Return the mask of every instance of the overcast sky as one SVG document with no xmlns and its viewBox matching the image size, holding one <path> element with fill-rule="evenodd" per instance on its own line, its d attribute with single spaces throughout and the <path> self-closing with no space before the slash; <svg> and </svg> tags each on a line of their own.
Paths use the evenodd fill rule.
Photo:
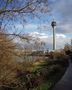
<svg viewBox="0 0 72 90">
<path fill-rule="evenodd" d="M 24 30 L 25 28 L 25 32 L 31 33 L 29 34 L 35 37 L 38 37 L 48 45 L 46 46 L 50 49 L 52 49 L 52 33 L 51 22 L 53 19 L 57 22 L 56 31 L 56 45 L 57 49 L 62 48 L 63 48 L 66 43 L 70 43 L 70 41 L 72 37 L 72 0 L 50 0 L 51 4 L 50 2 L 49 8 L 51 8 L 51 11 L 49 12 L 50 13 L 44 16 L 43 14 L 42 18 L 44 21 L 45 22 L 38 21 L 37 23 L 37 20 L 34 20 L 33 23 L 30 23 L 26 24 Z M 41 28 L 36 27 L 38 26 Z"/>
<path fill-rule="evenodd" d="M 36 18 L 31 18 L 31 16 L 27 17 L 27 21 L 29 22 L 25 23 L 24 24 L 24 28 L 19 22 L 18 24 L 18 20 L 16 23 L 14 23 L 17 29 L 17 30 L 21 30 L 26 33 L 27 33 L 32 36 L 38 38 L 40 38 L 40 40 L 45 42 L 47 47 L 47 48 L 52 49 L 53 40 L 52 39 L 53 36 L 51 35 L 53 35 L 52 30 L 51 23 L 53 19 L 56 21 L 57 25 L 55 29 L 56 31 L 56 45 L 57 49 L 62 48 L 63 48 L 66 43 L 70 43 L 70 41 L 72 37 L 72 0 L 49 0 L 49 10 L 48 14 L 41 14 L 40 21 L 39 19 L 35 17 Z M 10 28 L 10 25 L 9 26 Z"/>
</svg>

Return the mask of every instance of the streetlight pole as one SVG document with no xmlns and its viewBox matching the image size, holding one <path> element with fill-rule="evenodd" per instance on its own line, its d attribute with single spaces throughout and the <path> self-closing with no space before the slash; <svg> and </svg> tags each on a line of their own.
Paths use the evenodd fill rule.
<svg viewBox="0 0 72 90">
<path fill-rule="evenodd" d="M 56 48 L 56 44 L 55 37 L 55 30 L 56 22 L 54 21 L 52 21 L 51 25 L 53 29 L 53 50 L 57 49 Z"/>
</svg>

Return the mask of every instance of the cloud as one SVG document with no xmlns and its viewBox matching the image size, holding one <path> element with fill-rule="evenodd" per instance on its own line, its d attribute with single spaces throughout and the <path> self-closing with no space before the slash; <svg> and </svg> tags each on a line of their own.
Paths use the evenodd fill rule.
<svg viewBox="0 0 72 90">
<path fill-rule="evenodd" d="M 55 2 L 53 2 L 51 6 L 52 10 L 51 12 L 53 16 L 54 16 L 57 21 L 57 33 L 63 33 L 64 34 L 69 33 L 67 34 L 72 33 L 72 8 L 71 10 L 72 6 L 72 0 L 55 0 Z"/>
<path fill-rule="evenodd" d="M 38 24 L 32 24 L 34 23 L 26 24 L 28 23 L 23 24 L 17 23 L 19 24 L 15 24 L 14 26 L 16 30 L 21 30 L 19 31 L 24 30 L 22 31 L 27 30 L 36 30 L 38 28 Z M 13 27 L 13 26 L 12 25 L 12 27 Z"/>
<path fill-rule="evenodd" d="M 52 50 L 53 39 L 52 35 L 48 35 L 45 33 L 33 32 L 28 34 L 30 35 L 34 38 L 36 39 L 39 38 L 40 40 L 41 41 L 45 43 L 46 45 L 45 44 L 46 48 L 50 48 L 48 49 Z M 70 43 L 70 38 L 67 38 L 67 36 L 63 34 L 56 34 L 56 48 L 58 49 L 63 48 L 66 43 Z"/>
<path fill-rule="evenodd" d="M 29 35 L 35 38 L 40 38 L 40 39 L 44 38 L 48 38 L 47 34 L 43 33 L 36 32 L 32 32 L 30 33 L 29 34 Z"/>
<path fill-rule="evenodd" d="M 67 37 L 63 34 L 56 34 L 56 37 L 59 38 L 65 38 Z"/>
<path fill-rule="evenodd" d="M 72 8 L 71 10 L 72 6 L 72 0 L 55 0 L 57 1 L 55 6 L 55 10 L 58 12 L 60 12 L 63 17 L 63 19 L 67 20 L 67 21 L 71 20 L 72 14 Z"/>
<path fill-rule="evenodd" d="M 68 23 L 63 23 L 65 24 L 60 24 L 62 25 L 57 26 L 56 31 L 57 33 L 70 34 L 72 33 L 72 25 Z"/>
<path fill-rule="evenodd" d="M 26 34 L 26 36 L 29 36 L 31 41 L 30 43 L 26 42 L 26 41 L 21 41 L 18 39 L 15 40 L 15 42 L 19 43 L 20 44 L 22 45 L 22 47 L 27 47 L 28 48 L 28 47 L 32 47 L 33 48 L 34 45 L 34 42 L 33 41 L 37 41 L 39 44 L 41 42 L 45 43 L 45 46 L 44 47 L 46 49 L 52 50 L 53 47 L 53 36 L 52 35 L 49 35 L 45 33 L 39 33 L 39 32 L 30 32 L 30 33 Z M 71 39 L 67 37 L 66 35 L 63 34 L 56 34 L 56 47 L 57 49 L 63 48 L 66 43 L 70 43 Z M 33 40 L 33 41 L 32 40 Z"/>
<path fill-rule="evenodd" d="M 38 25 L 36 24 L 26 24 L 24 28 L 27 29 L 36 29 Z"/>
</svg>

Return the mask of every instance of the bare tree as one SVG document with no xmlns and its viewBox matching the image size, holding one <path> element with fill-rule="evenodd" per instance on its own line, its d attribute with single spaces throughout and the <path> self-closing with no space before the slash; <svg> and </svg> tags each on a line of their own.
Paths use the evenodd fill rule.
<svg viewBox="0 0 72 90">
<path fill-rule="evenodd" d="M 9 37 L 5 35 L 1 35 L 0 36 L 0 87 L 1 85 L 5 85 L 5 84 L 13 82 L 14 79 L 13 78 L 15 77 L 16 73 L 16 64 L 15 64 L 13 52 L 14 52 L 15 46 L 11 39 L 9 39 Z M 1 31 L 0 33 L 1 34 Z"/>
<path fill-rule="evenodd" d="M 1 0 L 0 3 L 0 27 L 1 29 L 0 30 L 7 32 L 8 35 L 18 37 L 23 39 L 27 39 L 23 36 L 25 35 L 22 33 L 21 32 L 21 31 L 17 29 L 15 25 L 17 22 L 21 22 L 19 23 L 22 24 L 24 28 L 24 24 L 25 24 L 27 20 L 25 20 L 31 16 L 32 17 L 38 17 L 39 19 L 40 15 L 40 14 L 45 13 L 49 12 L 48 11 L 48 0 Z M 23 33 L 23 29 L 22 31 Z"/>
<path fill-rule="evenodd" d="M 36 17 L 40 16 L 41 13 L 46 13 L 48 10 L 48 0 L 0 0 L 0 86 L 3 85 L 4 85 L 11 82 L 16 82 L 15 79 L 12 78 L 15 78 L 16 74 L 16 64 L 14 60 L 14 55 L 17 55 L 17 53 L 15 52 L 17 45 L 15 42 L 16 42 L 15 39 L 18 40 L 18 38 L 22 39 L 29 40 L 29 37 L 26 37 L 23 32 L 22 34 L 21 31 L 18 31 L 15 26 L 15 23 L 19 22 L 24 25 L 26 22 L 26 17 L 29 18 L 30 16 L 35 17 L 33 16 L 38 16 Z"/>
<path fill-rule="evenodd" d="M 46 13 L 47 9 L 46 7 L 48 3 L 48 0 L 1 0 L 0 4 L 3 4 L 1 5 L 0 14 L 1 14 L 5 13 L 3 14 L 7 13 L 5 14 L 10 13 L 14 13 L 12 12 L 17 13 L 31 13 L 36 10 L 40 10 L 41 12 L 45 11 Z M 9 7 L 10 7 L 10 8 L 9 9 Z"/>
</svg>

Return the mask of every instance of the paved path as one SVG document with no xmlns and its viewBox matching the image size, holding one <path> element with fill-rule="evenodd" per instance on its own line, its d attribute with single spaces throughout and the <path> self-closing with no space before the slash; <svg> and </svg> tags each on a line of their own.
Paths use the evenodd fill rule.
<svg viewBox="0 0 72 90">
<path fill-rule="evenodd" d="M 70 64 L 66 72 L 62 78 L 55 86 L 52 90 L 72 90 L 72 64 L 70 60 L 69 61 Z"/>
</svg>

